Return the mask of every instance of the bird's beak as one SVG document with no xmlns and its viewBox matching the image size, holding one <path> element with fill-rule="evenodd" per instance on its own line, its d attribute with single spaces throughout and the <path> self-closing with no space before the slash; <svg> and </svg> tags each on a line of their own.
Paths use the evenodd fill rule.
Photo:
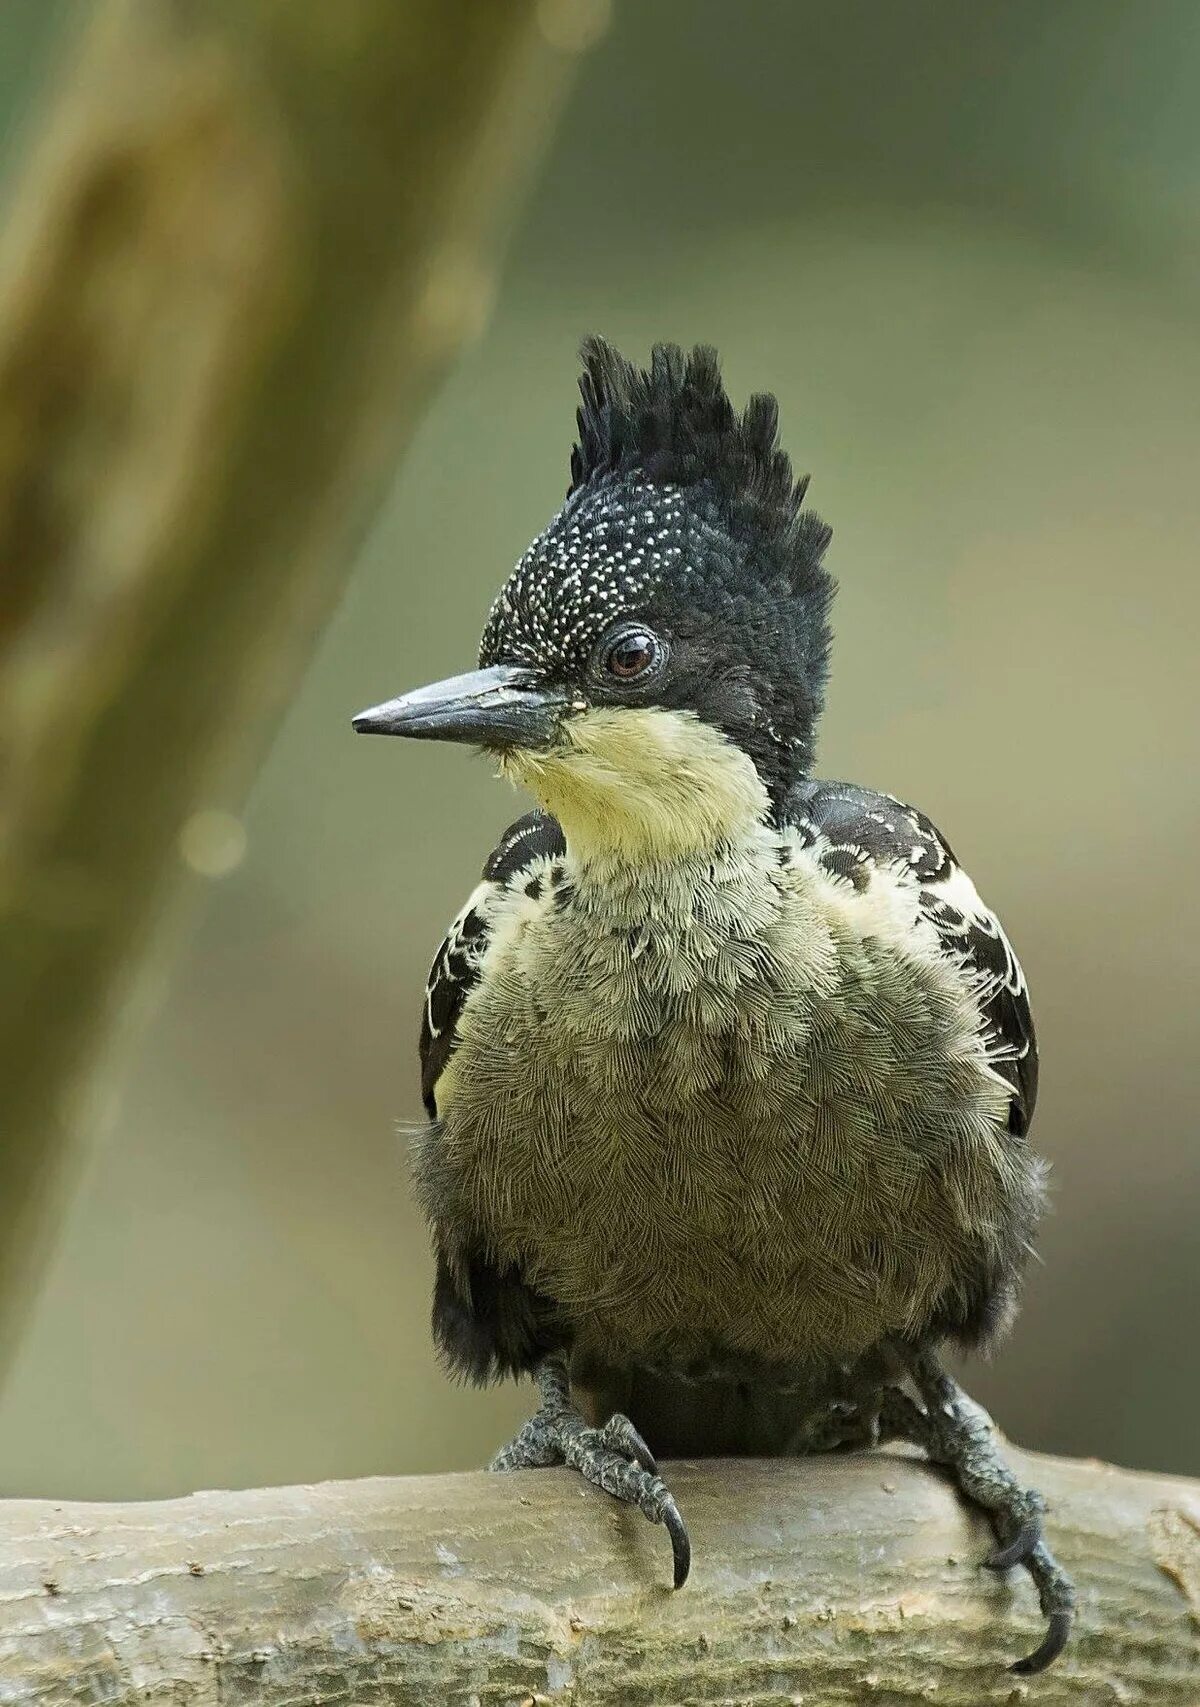
<svg viewBox="0 0 1200 1707">
<path fill-rule="evenodd" d="M 499 665 L 453 677 L 415 690 L 361 712 L 352 719 L 356 732 L 474 743 L 489 748 L 545 749 L 554 743 L 561 720 L 572 704 L 568 691 L 541 681 L 533 670 Z"/>
</svg>

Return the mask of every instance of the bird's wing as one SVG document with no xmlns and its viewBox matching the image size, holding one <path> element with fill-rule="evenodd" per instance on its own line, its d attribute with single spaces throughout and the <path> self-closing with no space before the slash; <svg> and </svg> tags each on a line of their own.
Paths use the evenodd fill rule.
<svg viewBox="0 0 1200 1707">
<path fill-rule="evenodd" d="M 431 1320 L 435 1341 L 450 1368 L 478 1383 L 526 1371 L 563 1342 L 550 1302 L 526 1285 L 518 1267 L 498 1268 L 466 1226 L 436 1225 L 433 1233 L 437 1268 Z M 458 1022 L 487 950 L 495 902 L 539 860 L 566 852 L 562 829 L 551 815 L 535 810 L 510 826 L 486 862 L 480 883 L 449 930 L 433 962 L 427 984 L 420 1038 L 422 1097 L 430 1119 L 437 1121 L 437 1084 L 454 1049 Z"/>
<path fill-rule="evenodd" d="M 980 977 L 985 1033 L 993 1049 L 993 1066 L 1012 1086 L 1009 1129 L 1021 1136 L 1028 1130 L 1036 1101 L 1038 1073 L 1037 1045 L 1025 979 L 1016 956 L 995 914 L 984 904 L 946 841 L 927 817 L 891 796 L 843 783 L 806 780 L 791 791 L 784 810 L 787 824 L 827 844 L 818 855 L 829 871 L 852 878 L 855 867 L 864 863 L 893 863 L 909 871 L 918 885 L 919 901 L 945 947 Z"/>
<path fill-rule="evenodd" d="M 559 822 L 547 813 L 534 810 L 509 826 L 484 866 L 482 880 L 449 929 L 435 957 L 427 981 L 420 1037 L 421 1084 L 423 1101 L 431 1119 L 437 1119 L 436 1085 L 455 1046 L 457 1025 L 466 1000 L 479 975 L 479 969 L 488 945 L 492 905 L 539 858 L 561 856 L 566 848 Z"/>
</svg>

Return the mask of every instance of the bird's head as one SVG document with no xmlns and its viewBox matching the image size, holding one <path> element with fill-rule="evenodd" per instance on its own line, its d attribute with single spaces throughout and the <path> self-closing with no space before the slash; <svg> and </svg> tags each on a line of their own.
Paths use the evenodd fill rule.
<svg viewBox="0 0 1200 1707">
<path fill-rule="evenodd" d="M 570 486 L 563 508 L 527 550 L 494 601 L 482 635 L 478 670 L 404 695 L 357 716 L 359 731 L 471 742 L 499 754 L 503 768 L 560 819 L 570 845 L 654 858 L 714 845 L 771 812 L 810 764 L 827 669 L 832 579 L 821 563 L 831 531 L 802 504 L 805 488 L 777 443 L 777 406 L 771 395 L 753 396 L 741 416 L 730 405 L 712 349 L 656 345 L 648 371 L 637 369 L 602 339 L 587 340 Z"/>
</svg>

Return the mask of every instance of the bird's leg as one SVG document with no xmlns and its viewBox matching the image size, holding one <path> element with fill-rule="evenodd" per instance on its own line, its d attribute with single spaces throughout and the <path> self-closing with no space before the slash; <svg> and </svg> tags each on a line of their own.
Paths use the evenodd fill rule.
<svg viewBox="0 0 1200 1707">
<path fill-rule="evenodd" d="M 933 1461 L 951 1470 L 961 1494 L 986 1511 L 1002 1545 L 983 1562 L 992 1570 L 1001 1571 L 1023 1564 L 1037 1586 L 1041 1610 L 1048 1620 L 1047 1635 L 1035 1651 L 1009 1668 L 1025 1675 L 1044 1670 L 1060 1653 L 1068 1640 L 1075 1600 L 1074 1585 L 1043 1542 L 1041 1519 L 1045 1504 L 1039 1492 L 1022 1489 L 1000 1455 L 991 1418 L 945 1371 L 932 1351 L 907 1352 L 906 1360 L 924 1407 L 920 1409 L 900 1388 L 886 1388 L 879 1416 L 879 1440 L 900 1439 L 919 1445 Z"/>
<path fill-rule="evenodd" d="M 578 1471 L 584 1478 L 619 1500 L 634 1505 L 649 1521 L 663 1524 L 670 1535 L 674 1561 L 674 1587 L 682 1587 L 690 1568 L 690 1541 L 675 1499 L 658 1475 L 656 1461 L 633 1423 L 622 1413 L 615 1413 L 600 1427 L 590 1427 L 572 1402 L 568 1370 L 564 1358 L 554 1356 L 543 1359 L 534 1372 L 540 1395 L 540 1407 L 512 1441 L 495 1456 L 489 1467 L 494 1472 L 565 1465 Z"/>
</svg>

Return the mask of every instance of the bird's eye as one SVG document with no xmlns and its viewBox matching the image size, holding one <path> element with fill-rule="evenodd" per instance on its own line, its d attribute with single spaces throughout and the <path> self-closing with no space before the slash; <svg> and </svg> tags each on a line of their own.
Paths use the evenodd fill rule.
<svg viewBox="0 0 1200 1707">
<path fill-rule="evenodd" d="M 642 628 L 632 628 L 624 631 L 610 641 L 603 652 L 602 661 L 605 672 L 623 682 L 633 681 L 651 671 L 660 661 L 663 655 L 662 644 L 655 635 Z"/>
</svg>

